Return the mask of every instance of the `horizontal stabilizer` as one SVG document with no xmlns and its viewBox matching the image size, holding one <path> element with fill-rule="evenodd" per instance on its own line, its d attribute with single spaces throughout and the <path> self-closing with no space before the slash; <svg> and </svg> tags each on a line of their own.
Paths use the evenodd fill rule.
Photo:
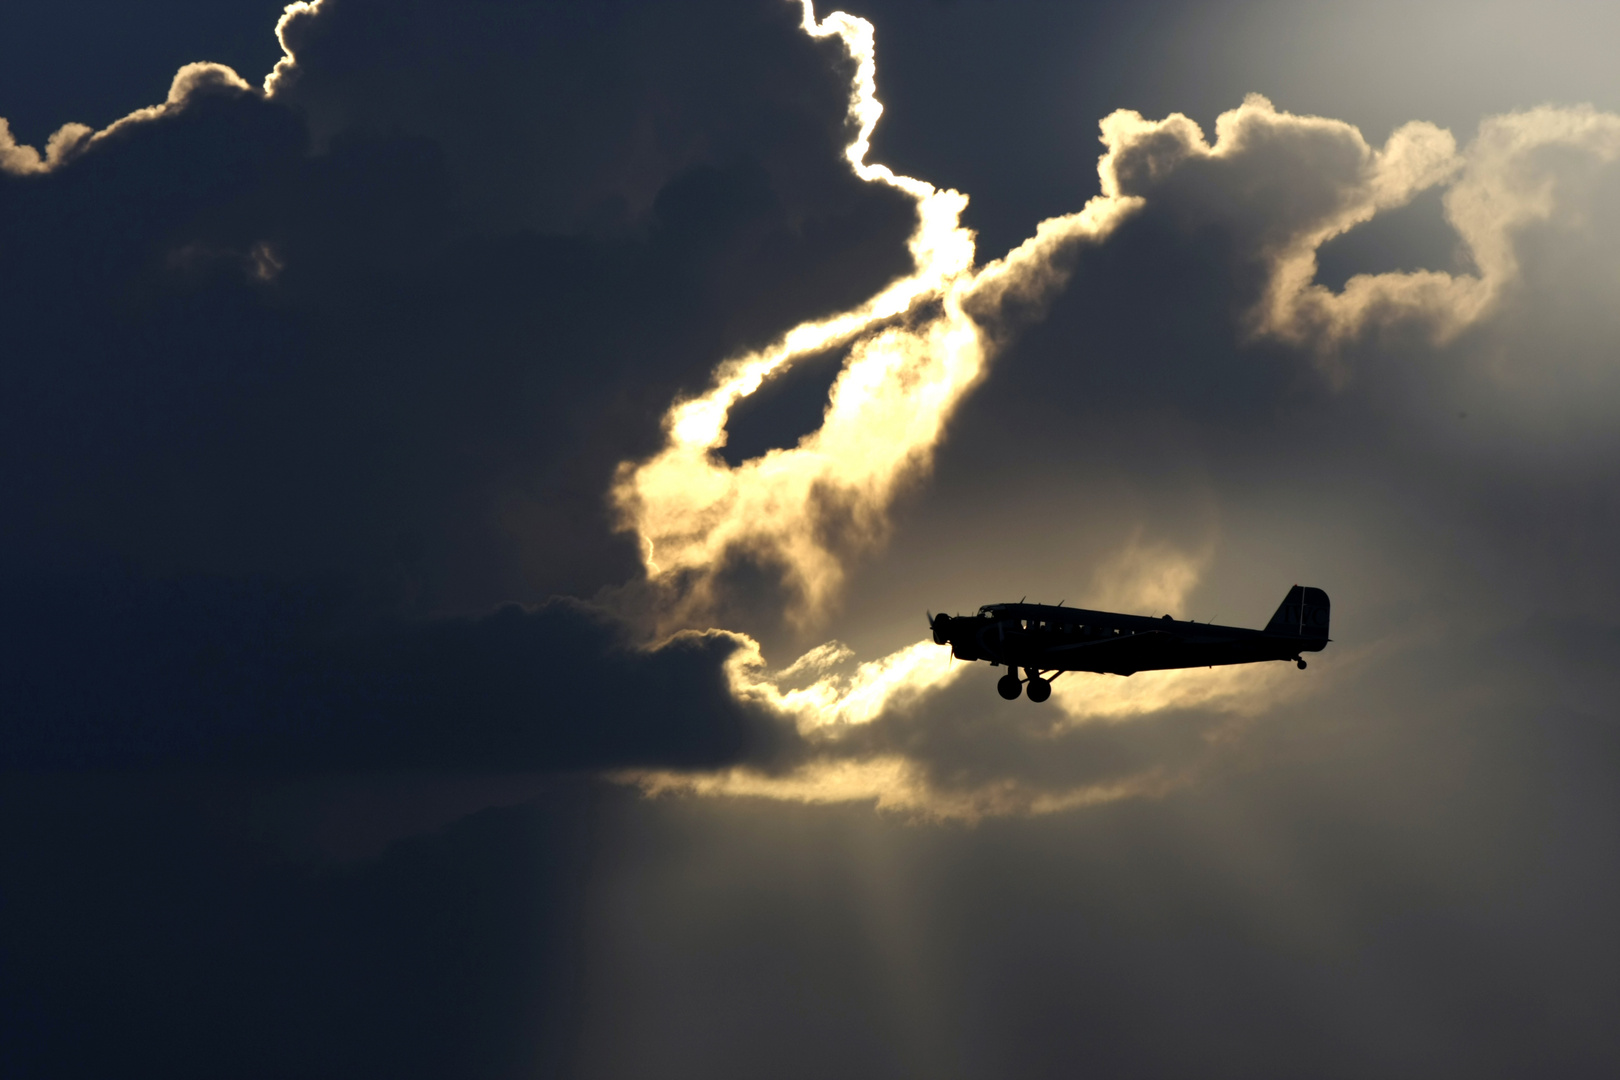
<svg viewBox="0 0 1620 1080">
<path fill-rule="evenodd" d="M 1320 589 L 1295 585 L 1265 628 L 1266 633 L 1302 638 L 1324 640 L 1328 638 L 1330 613 L 1330 602 L 1326 593 Z"/>
</svg>

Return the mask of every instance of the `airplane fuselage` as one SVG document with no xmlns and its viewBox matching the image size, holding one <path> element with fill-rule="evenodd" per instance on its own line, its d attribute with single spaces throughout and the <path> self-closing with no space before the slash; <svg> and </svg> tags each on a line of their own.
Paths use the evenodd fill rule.
<svg viewBox="0 0 1620 1080">
<path fill-rule="evenodd" d="M 1045 681 L 1045 674 L 1073 671 L 1105 673 L 1128 676 L 1137 672 L 1285 660 L 1305 666 L 1302 653 L 1321 651 L 1327 643 L 1328 600 L 1322 591 L 1295 586 L 1268 626 L 1262 630 L 1153 617 L 1020 602 L 986 605 L 975 616 L 934 616 L 931 624 L 937 644 L 949 645 L 956 658 L 1006 667 L 1016 684 L 1018 669 L 1024 670 L 1032 687 Z"/>
<path fill-rule="evenodd" d="M 1213 666 L 1275 660 L 1296 660 L 1302 652 L 1322 651 L 1327 641 L 1274 634 L 1258 630 L 1228 626 L 1033 604 L 993 605 L 975 616 L 950 619 L 949 642 L 956 657 L 965 660 L 987 660 L 994 664 L 1047 670 L 1082 671 L 1130 675 L 1137 671 Z M 1107 642 L 1109 648 L 1094 648 Z"/>
</svg>

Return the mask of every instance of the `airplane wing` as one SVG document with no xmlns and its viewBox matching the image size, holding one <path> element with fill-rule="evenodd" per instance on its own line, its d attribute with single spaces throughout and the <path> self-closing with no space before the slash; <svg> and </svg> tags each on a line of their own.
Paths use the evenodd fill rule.
<svg viewBox="0 0 1620 1080">
<path fill-rule="evenodd" d="M 1088 670 L 1126 674 L 1133 673 L 1178 642 L 1172 634 L 1160 630 L 1121 637 L 1062 645 L 1046 650 L 1045 656 L 1054 666 L 1076 670 Z"/>
</svg>

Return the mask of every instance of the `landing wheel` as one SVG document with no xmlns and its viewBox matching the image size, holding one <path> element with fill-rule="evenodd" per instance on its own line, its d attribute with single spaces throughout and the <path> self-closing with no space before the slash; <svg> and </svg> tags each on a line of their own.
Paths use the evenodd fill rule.
<svg viewBox="0 0 1620 1080">
<path fill-rule="evenodd" d="M 1013 700 L 1019 697 L 1023 689 L 1023 685 L 1016 675 L 1009 673 L 1001 678 L 997 683 L 997 691 L 1004 699 Z"/>
<path fill-rule="evenodd" d="M 1045 679 L 1037 676 L 1030 679 L 1027 689 L 1028 696 L 1031 701 L 1039 703 L 1048 700 L 1052 691 L 1051 683 Z"/>
<path fill-rule="evenodd" d="M 1307 667 L 1307 662 L 1302 658 L 1296 660 L 1297 668 L 1304 671 Z"/>
</svg>

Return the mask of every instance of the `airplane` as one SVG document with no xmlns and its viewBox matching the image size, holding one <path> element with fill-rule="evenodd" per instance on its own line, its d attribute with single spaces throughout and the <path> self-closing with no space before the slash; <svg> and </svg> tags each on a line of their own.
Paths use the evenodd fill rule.
<svg viewBox="0 0 1620 1080">
<path fill-rule="evenodd" d="M 1322 589 L 1294 585 L 1264 630 L 1174 620 L 1169 614 L 1157 618 L 1020 602 L 985 605 L 973 616 L 928 615 L 935 644 L 951 646 L 954 657 L 969 661 L 985 660 L 1008 669 L 996 685 L 1001 697 L 1012 701 L 1026 691 L 1031 701 L 1042 702 L 1050 697 L 1052 679 L 1065 672 L 1082 671 L 1129 676 L 1137 672 L 1281 660 L 1293 660 L 1302 671 L 1307 665 L 1302 653 L 1321 651 L 1328 642 L 1330 600 Z"/>
</svg>

